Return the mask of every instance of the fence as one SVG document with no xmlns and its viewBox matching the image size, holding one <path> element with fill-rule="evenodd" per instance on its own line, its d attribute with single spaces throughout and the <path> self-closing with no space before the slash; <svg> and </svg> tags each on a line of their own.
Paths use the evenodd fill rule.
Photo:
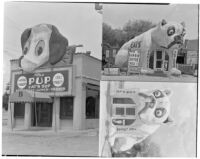
<svg viewBox="0 0 200 159">
<path fill-rule="evenodd" d="M 183 73 L 181 74 L 188 74 L 193 75 L 195 71 L 196 68 L 197 70 L 197 67 L 194 63 L 193 65 L 187 64 L 177 64 L 177 68 Z"/>
</svg>

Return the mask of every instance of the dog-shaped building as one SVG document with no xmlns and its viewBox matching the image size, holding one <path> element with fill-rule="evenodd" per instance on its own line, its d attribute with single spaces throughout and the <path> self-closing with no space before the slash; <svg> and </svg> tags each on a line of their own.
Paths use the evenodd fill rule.
<svg viewBox="0 0 200 159">
<path fill-rule="evenodd" d="M 183 38 L 185 34 L 185 24 L 183 23 L 180 24 L 176 22 L 168 22 L 168 23 L 164 20 L 162 20 L 157 26 L 132 39 L 124 44 L 120 49 L 117 54 L 115 58 L 115 65 L 120 68 L 127 67 L 131 66 L 140 68 L 141 73 L 154 73 L 155 69 L 157 71 L 169 71 L 174 72 L 180 75 L 180 71 L 176 68 L 176 60 L 177 52 L 173 49 L 177 50 L 178 48 L 178 44 L 182 44 L 183 42 Z"/>
<path fill-rule="evenodd" d="M 66 52 L 68 44 L 68 40 L 62 35 L 54 25 L 46 24 L 40 24 L 28 29 L 27 29 L 22 33 L 21 38 L 21 43 L 23 55 L 20 57 L 19 64 L 23 70 L 27 72 L 31 72 L 43 65 L 48 63 L 52 65 L 56 64 L 58 62 L 62 59 Z"/>
</svg>

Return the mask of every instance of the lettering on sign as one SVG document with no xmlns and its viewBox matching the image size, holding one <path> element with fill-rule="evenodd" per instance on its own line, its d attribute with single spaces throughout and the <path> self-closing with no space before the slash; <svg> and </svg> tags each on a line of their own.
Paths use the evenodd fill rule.
<svg viewBox="0 0 200 159">
<path fill-rule="evenodd" d="M 20 74 L 15 75 L 15 89 L 14 91 L 22 89 L 32 90 L 42 92 L 61 92 L 68 91 L 69 83 L 70 82 L 69 79 L 69 70 L 66 70 L 62 71 L 57 71 L 38 73 L 33 73 L 18 75 Z"/>
<path fill-rule="evenodd" d="M 116 131 L 117 130 L 119 132 L 125 132 L 136 131 L 136 128 L 132 127 L 117 127 Z"/>
<path fill-rule="evenodd" d="M 127 94 L 125 95 L 134 94 L 138 93 L 139 89 L 135 88 L 137 89 L 117 89 L 115 93 L 115 94 L 120 95 L 125 94 L 123 95 Z"/>
<path fill-rule="evenodd" d="M 129 49 L 141 48 L 141 41 L 135 41 L 133 42 L 132 42 Z"/>
<path fill-rule="evenodd" d="M 141 53 L 140 49 L 137 49 L 129 51 L 128 67 L 128 72 L 131 73 L 136 73 L 140 72 L 140 66 L 139 68 L 140 58 L 140 51 Z"/>
<path fill-rule="evenodd" d="M 133 52 L 129 52 L 129 58 L 128 65 L 131 66 L 138 66 L 139 64 L 140 59 L 140 55 L 139 50 L 134 50 Z"/>
</svg>

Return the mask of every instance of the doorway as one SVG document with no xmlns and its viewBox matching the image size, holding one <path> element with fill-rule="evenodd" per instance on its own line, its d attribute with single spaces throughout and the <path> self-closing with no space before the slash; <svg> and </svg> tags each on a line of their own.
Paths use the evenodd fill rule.
<svg viewBox="0 0 200 159">
<path fill-rule="evenodd" d="M 47 127 L 51 127 L 52 125 L 52 104 L 50 103 L 36 103 L 36 104 L 35 106 L 35 102 L 32 106 L 33 110 L 32 108 L 32 126 Z"/>
<path fill-rule="evenodd" d="M 154 65 L 154 69 L 158 71 L 168 71 L 169 65 L 169 56 L 167 52 L 163 50 L 159 50 L 155 51 L 154 61 L 155 61 Z"/>
<path fill-rule="evenodd" d="M 185 57 L 182 55 L 178 55 L 177 58 L 176 63 L 179 64 L 184 64 L 185 62 Z"/>
</svg>

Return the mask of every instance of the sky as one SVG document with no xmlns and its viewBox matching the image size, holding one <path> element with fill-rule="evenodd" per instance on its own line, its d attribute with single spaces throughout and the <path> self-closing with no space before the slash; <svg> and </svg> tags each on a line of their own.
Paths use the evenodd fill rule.
<svg viewBox="0 0 200 159">
<path fill-rule="evenodd" d="M 114 28 L 122 28 L 127 21 L 136 19 L 140 20 L 140 19 L 152 21 L 153 23 L 158 24 L 163 18 L 167 21 L 171 21 L 180 22 L 184 21 L 186 25 L 186 34 L 185 38 L 192 39 L 196 39 L 198 36 L 198 5 L 192 4 L 181 4 L 159 5 L 155 5 L 135 4 L 106 4 L 108 5 L 104 5 L 103 12 L 103 21 L 108 24 L 112 26 Z"/>
<path fill-rule="evenodd" d="M 102 25 L 102 14 L 98 13 L 95 9 L 95 4 L 91 4 L 59 3 L 50 3 L 28 2 L 6 2 L 4 6 L 4 61 L 3 70 L 4 78 L 4 82 L 3 86 L 5 89 L 5 84 L 9 81 L 10 63 L 10 59 L 14 59 L 19 58 L 22 53 L 20 40 L 22 32 L 27 28 L 34 26 L 41 23 L 46 23 L 55 25 L 63 36 L 65 36 L 68 40 L 70 45 L 78 44 L 82 44 L 84 48 L 78 48 L 76 52 L 82 52 L 91 51 L 91 55 L 97 58 L 101 59 Z"/>
</svg>

